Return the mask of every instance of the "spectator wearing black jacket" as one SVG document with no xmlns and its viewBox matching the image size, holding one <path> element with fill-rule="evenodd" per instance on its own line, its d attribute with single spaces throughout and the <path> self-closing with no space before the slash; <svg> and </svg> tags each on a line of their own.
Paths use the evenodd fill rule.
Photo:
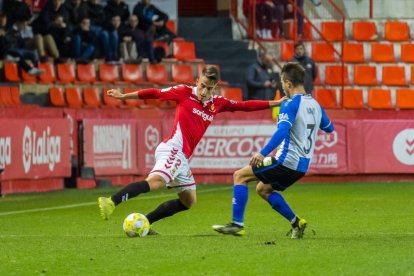
<svg viewBox="0 0 414 276">
<path fill-rule="evenodd" d="M 77 62 L 82 63 L 87 63 L 91 61 L 94 55 L 95 47 L 95 33 L 91 29 L 91 22 L 88 17 L 83 18 L 79 27 L 75 29 L 74 34 L 72 39 L 73 41 L 73 51 L 74 51 L 73 55 Z"/>
<path fill-rule="evenodd" d="M 56 44 L 58 51 L 57 56 L 58 54 L 57 61 L 58 63 L 67 61 L 67 59 L 71 57 L 71 32 L 68 27 L 62 15 L 56 15 L 54 20 L 48 31 L 48 35 L 52 36 Z"/>
<path fill-rule="evenodd" d="M 13 0 L 4 0 L 2 8 L 2 12 L 6 14 L 8 19 L 7 22 L 9 27 L 13 26 L 13 24 L 17 21 L 26 21 L 30 23 L 31 23 L 32 15 L 31 11 L 28 5 L 25 1 Z"/>
<path fill-rule="evenodd" d="M 125 4 L 123 0 L 108 0 L 107 4 L 104 9 L 105 15 L 105 17 L 107 21 L 107 23 L 110 23 L 111 18 L 112 18 L 117 15 L 121 18 L 122 25 L 126 24 L 128 20 L 130 15 L 129 8 L 127 4 Z"/>
<path fill-rule="evenodd" d="M 79 26 L 83 18 L 88 17 L 88 8 L 86 3 L 81 0 L 66 0 L 64 4 L 66 10 L 68 14 L 68 21 L 65 21 L 69 26 L 70 29 L 73 29 Z"/>
<path fill-rule="evenodd" d="M 67 23 L 69 19 L 69 16 L 67 11 L 61 0 L 48 0 L 45 6 L 41 11 L 39 15 L 33 23 L 33 30 L 35 34 L 40 34 L 45 35 L 48 31 L 53 22 L 54 18 L 59 15 L 63 17 L 63 21 Z"/>
<path fill-rule="evenodd" d="M 308 94 L 312 94 L 312 93 L 314 86 L 314 82 L 317 76 L 316 66 L 314 60 L 306 55 L 305 45 L 301 42 L 297 42 L 294 46 L 295 52 L 294 58 L 289 61 L 292 62 L 296 62 L 300 63 L 305 70 L 305 80 L 304 85 L 305 89 Z"/>
<path fill-rule="evenodd" d="M 119 33 L 121 25 L 121 17 L 118 15 L 114 15 L 111 19 L 109 24 L 106 29 L 106 30 L 109 36 L 108 43 L 106 47 L 105 46 L 106 54 L 106 61 L 110 63 L 119 61 L 119 51 L 118 53 L 119 45 Z"/>
</svg>

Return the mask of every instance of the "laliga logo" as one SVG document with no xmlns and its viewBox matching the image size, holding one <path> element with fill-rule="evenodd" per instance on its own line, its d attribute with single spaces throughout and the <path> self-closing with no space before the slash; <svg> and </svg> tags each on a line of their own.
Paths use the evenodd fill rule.
<svg viewBox="0 0 414 276">
<path fill-rule="evenodd" d="M 11 163 L 11 138 L 9 137 L 0 137 L 0 168 L 5 168 L 6 165 L 10 165 Z"/>
<path fill-rule="evenodd" d="M 414 129 L 406 129 L 398 133 L 394 140 L 393 145 L 393 152 L 398 161 L 406 165 L 414 165 Z"/>
<path fill-rule="evenodd" d="M 337 142 L 338 139 L 336 130 L 331 133 L 326 133 L 322 132 L 318 134 L 316 139 L 315 146 L 315 150 L 319 151 L 326 147 L 328 148 L 334 146 Z"/>
<path fill-rule="evenodd" d="M 145 133 L 145 144 L 148 149 L 151 150 L 156 147 L 159 143 L 159 132 L 157 128 L 155 128 L 151 125 L 150 125 L 146 128 Z"/>
<path fill-rule="evenodd" d="M 42 131 L 42 135 L 38 136 L 36 131 L 31 131 L 30 127 L 26 126 L 24 131 L 23 140 L 23 162 L 25 173 L 29 173 L 32 163 L 33 165 L 40 164 L 49 164 L 49 170 L 53 172 L 55 164 L 60 162 L 61 144 L 61 137 L 57 136 L 50 136 L 50 127 L 47 127 L 47 129 Z"/>
</svg>

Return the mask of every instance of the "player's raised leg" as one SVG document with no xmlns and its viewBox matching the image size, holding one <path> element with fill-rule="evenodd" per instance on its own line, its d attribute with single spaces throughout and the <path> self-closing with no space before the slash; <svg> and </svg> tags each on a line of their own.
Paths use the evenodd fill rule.
<svg viewBox="0 0 414 276">
<path fill-rule="evenodd" d="M 126 201 L 139 195 L 140 194 L 149 192 L 151 190 L 155 190 L 161 187 L 166 185 L 165 180 L 160 176 L 156 174 L 148 176 L 146 180 L 141 181 L 130 184 L 122 189 L 111 197 L 98 197 L 98 205 L 100 210 L 101 218 L 107 221 L 115 209 L 116 206 L 122 202 Z"/>
<path fill-rule="evenodd" d="M 247 183 L 250 181 L 257 180 L 253 173 L 251 166 L 247 166 L 237 171 L 233 174 L 234 185 L 233 189 L 232 210 L 232 222 L 225 225 L 213 225 L 213 229 L 218 232 L 224 234 L 241 235 L 245 235 L 244 224 L 244 214 L 248 199 L 248 190 Z"/>
<path fill-rule="evenodd" d="M 307 225 L 307 221 L 297 216 L 296 216 L 281 194 L 275 191 L 272 186 L 268 184 L 264 184 L 263 182 L 259 182 L 256 187 L 256 192 L 265 200 L 269 203 L 271 207 L 285 218 L 290 222 L 292 226 L 291 233 L 291 238 L 294 239 L 302 238 Z"/>
</svg>

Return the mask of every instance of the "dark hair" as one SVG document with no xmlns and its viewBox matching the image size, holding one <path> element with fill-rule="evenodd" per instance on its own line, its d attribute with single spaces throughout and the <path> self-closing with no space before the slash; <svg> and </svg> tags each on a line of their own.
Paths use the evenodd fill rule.
<svg viewBox="0 0 414 276">
<path fill-rule="evenodd" d="M 219 74 L 218 69 L 216 66 L 212 65 L 205 65 L 205 66 L 202 71 L 201 75 L 205 76 L 206 77 L 211 81 L 215 83 L 217 83 L 219 79 Z"/>
<path fill-rule="evenodd" d="M 295 62 L 287 62 L 283 67 L 281 73 L 282 77 L 285 81 L 287 80 L 291 81 L 294 87 L 301 86 L 299 85 L 304 85 L 305 74 L 305 70 L 299 63 Z"/>
<path fill-rule="evenodd" d="M 300 42 L 296 42 L 294 45 L 294 46 L 295 51 L 297 47 L 301 46 L 305 47 L 303 43 L 304 42 L 298 41 Z"/>
</svg>

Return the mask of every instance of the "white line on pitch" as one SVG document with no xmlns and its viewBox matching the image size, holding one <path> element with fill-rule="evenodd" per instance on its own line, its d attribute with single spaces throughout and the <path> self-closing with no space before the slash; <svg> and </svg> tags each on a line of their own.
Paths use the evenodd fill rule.
<svg viewBox="0 0 414 276">
<path fill-rule="evenodd" d="M 27 213 L 31 213 L 47 211 L 51 211 L 63 209 L 67 209 L 80 207 L 93 205 L 97 204 L 97 200 L 93 202 L 87 202 L 75 204 L 66 205 L 50 207 L 31 209 L 14 211 L 4 212 L 0 213 L 0 216 L 14 215 L 18 214 Z M 228 186 L 230 187 L 218 188 L 214 188 L 206 190 L 197 191 L 198 195 L 200 193 L 205 193 L 231 189 L 234 186 Z M 152 199 L 162 198 L 167 197 L 171 197 L 172 194 L 162 194 L 164 195 L 145 196 L 140 198 L 139 200 Z"/>
</svg>

